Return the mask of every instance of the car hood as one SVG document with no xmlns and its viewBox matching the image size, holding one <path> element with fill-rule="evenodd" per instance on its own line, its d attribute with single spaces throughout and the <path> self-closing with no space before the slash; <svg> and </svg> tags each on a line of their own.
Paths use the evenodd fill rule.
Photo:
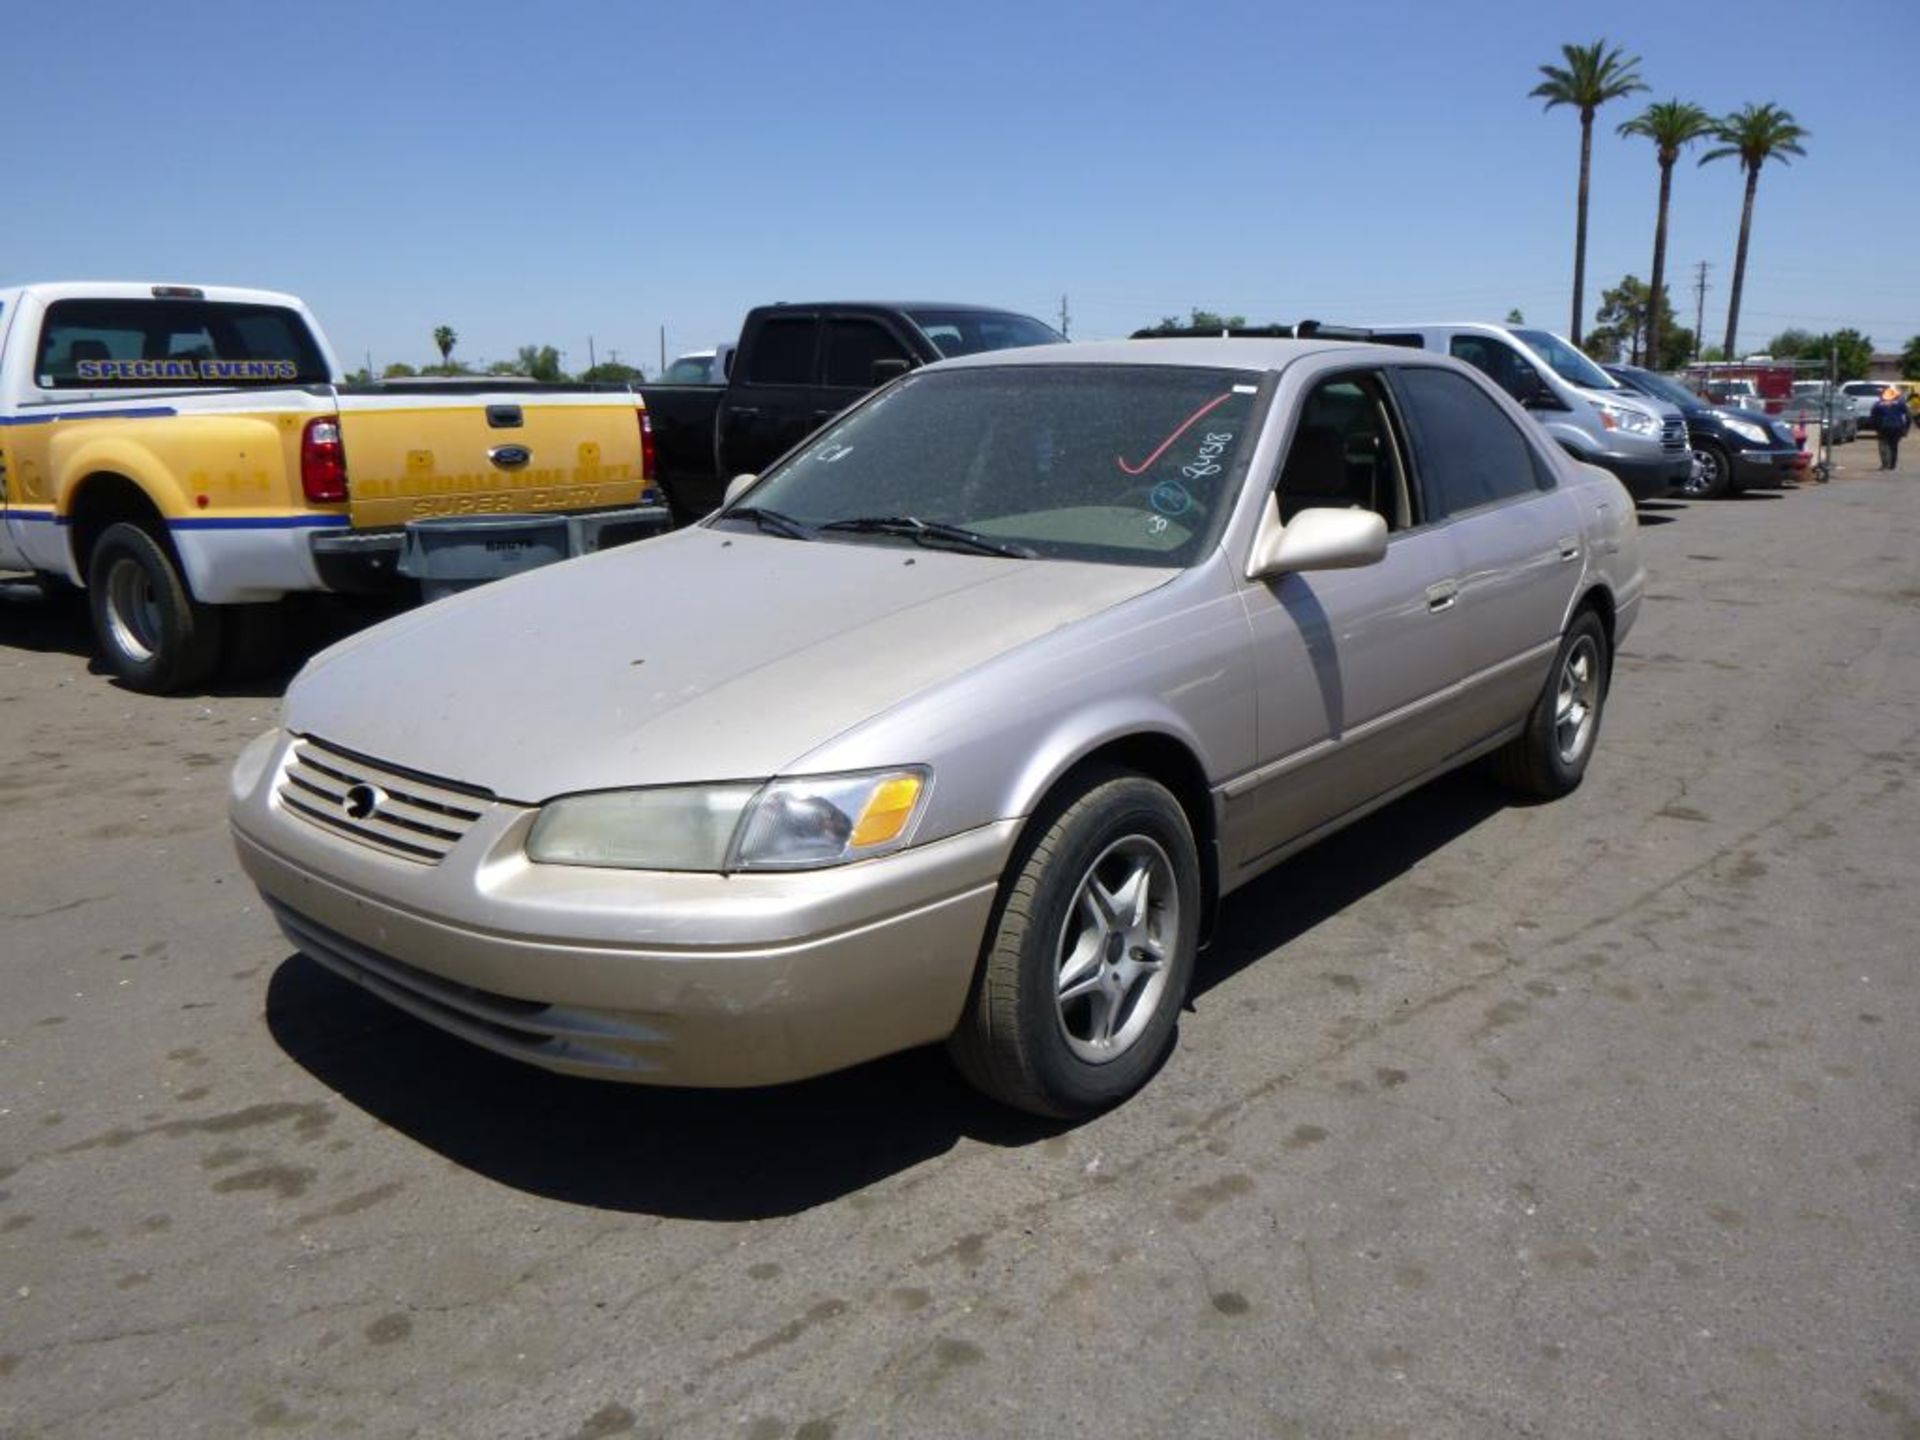
<svg viewBox="0 0 1920 1440">
<path fill-rule="evenodd" d="M 913 695 L 1051 631 L 1155 588 L 1177 572 L 1155 568 L 999 559 L 889 543 L 801 542 L 747 532 L 697 528 L 505 580 L 432 604 L 363 633 L 316 657 L 287 692 L 285 726 L 380 761 L 530 802 L 578 790 L 772 775 L 827 741 Z"/>
</svg>

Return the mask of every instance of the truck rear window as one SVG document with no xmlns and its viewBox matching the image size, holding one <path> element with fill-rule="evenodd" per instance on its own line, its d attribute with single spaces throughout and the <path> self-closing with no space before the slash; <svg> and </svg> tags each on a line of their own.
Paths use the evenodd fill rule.
<svg viewBox="0 0 1920 1440">
<path fill-rule="evenodd" d="M 297 311 L 275 306 L 190 300 L 133 298 L 60 300 L 50 304 L 42 327 L 35 371 L 38 386 L 48 389 L 183 388 L 320 384 L 332 379 L 317 344 Z"/>
</svg>

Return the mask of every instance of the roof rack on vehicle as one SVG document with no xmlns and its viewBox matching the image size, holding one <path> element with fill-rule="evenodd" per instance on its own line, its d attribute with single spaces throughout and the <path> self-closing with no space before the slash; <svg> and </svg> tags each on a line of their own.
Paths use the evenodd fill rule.
<svg viewBox="0 0 1920 1440">
<path fill-rule="evenodd" d="M 1164 338 L 1216 338 L 1319 339 L 1395 345 L 1412 348 L 1422 348 L 1418 335 L 1323 323 L 1317 320 L 1307 319 L 1291 325 L 1283 324 L 1237 327 L 1200 327 L 1154 328 L 1135 331 L 1130 338 L 1139 339 Z"/>
</svg>

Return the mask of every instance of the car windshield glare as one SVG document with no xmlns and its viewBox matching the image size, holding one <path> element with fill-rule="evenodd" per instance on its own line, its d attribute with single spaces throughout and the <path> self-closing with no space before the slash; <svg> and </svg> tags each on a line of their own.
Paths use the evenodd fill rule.
<svg viewBox="0 0 1920 1440">
<path fill-rule="evenodd" d="M 998 542 L 1010 554 L 1167 568 L 1192 564 L 1214 544 L 1239 488 L 1239 465 L 1256 425 L 1257 374 L 1232 369 L 1129 365 L 1006 365 L 909 375 L 814 438 L 752 488 L 746 503 L 791 517 L 836 543 L 927 544 L 927 527 L 952 527 Z M 875 525 L 876 518 L 908 519 L 913 523 Z"/>
<path fill-rule="evenodd" d="M 918 309 L 907 312 L 909 317 L 944 358 L 995 350 L 1060 343 L 1063 338 L 1043 323 L 1030 317 L 1010 312 L 959 310 Z"/>
<path fill-rule="evenodd" d="M 1611 391 L 1625 388 L 1586 356 L 1550 332 L 1527 329 L 1518 329 L 1511 332 L 1532 349 L 1556 374 L 1569 383 L 1584 388 L 1602 391 Z"/>
<path fill-rule="evenodd" d="M 1639 384 L 1656 397 L 1663 399 L 1684 409 L 1700 404 L 1698 397 L 1666 377 L 1650 371 L 1639 371 L 1635 377 Z"/>
</svg>

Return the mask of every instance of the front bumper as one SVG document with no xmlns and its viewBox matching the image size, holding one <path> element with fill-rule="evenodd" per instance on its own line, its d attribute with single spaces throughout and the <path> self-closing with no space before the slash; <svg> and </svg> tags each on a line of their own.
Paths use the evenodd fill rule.
<svg viewBox="0 0 1920 1440">
<path fill-rule="evenodd" d="M 1731 451 L 1731 478 L 1734 484 L 1742 488 L 1786 484 L 1793 481 L 1797 472 L 1806 465 L 1805 454 L 1797 449 L 1755 449 Z"/>
<path fill-rule="evenodd" d="M 1675 492 L 1689 475 L 1693 461 L 1691 449 L 1672 452 L 1664 452 L 1656 459 L 1602 452 L 1587 458 L 1588 462 L 1608 470 L 1620 480 L 1636 502 L 1661 498 Z"/>
<path fill-rule="evenodd" d="M 424 1020 L 490 1049 L 558 1072 L 635 1082 L 703 1086 L 747 1086 L 793 1081 L 947 1037 L 958 1024 L 1018 822 L 1004 822 L 855 865 L 808 872 L 718 875 L 635 872 L 531 864 L 523 852 L 534 809 L 499 802 L 437 865 L 397 858 L 325 831 L 286 809 L 278 795 L 282 765 L 275 762 L 231 810 L 238 857 L 289 938 L 305 954 Z"/>
</svg>

